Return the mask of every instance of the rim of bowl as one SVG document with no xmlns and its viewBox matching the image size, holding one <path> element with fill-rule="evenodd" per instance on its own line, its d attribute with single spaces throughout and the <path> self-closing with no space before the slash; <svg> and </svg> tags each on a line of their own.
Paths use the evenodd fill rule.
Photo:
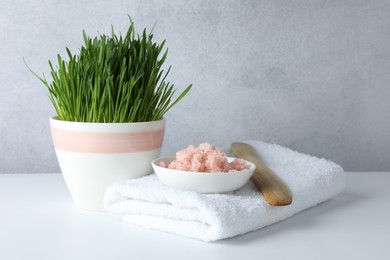
<svg viewBox="0 0 390 260">
<path fill-rule="evenodd" d="M 241 159 L 243 160 L 251 167 L 248 169 L 243 170 L 239 171 L 219 172 L 200 172 L 188 171 L 173 169 L 171 169 L 159 166 L 159 165 L 155 163 L 158 161 L 164 160 L 168 160 L 172 161 L 175 160 L 175 157 L 171 156 L 167 156 L 165 157 L 161 157 L 153 160 L 151 163 L 153 167 L 156 167 L 174 172 L 180 172 L 196 174 L 201 175 L 219 175 L 238 174 L 242 174 L 243 171 L 250 171 L 255 170 L 256 166 L 255 164 L 247 160 Z M 235 159 L 239 159 L 241 158 L 231 157 L 226 157 L 232 161 Z"/>
</svg>

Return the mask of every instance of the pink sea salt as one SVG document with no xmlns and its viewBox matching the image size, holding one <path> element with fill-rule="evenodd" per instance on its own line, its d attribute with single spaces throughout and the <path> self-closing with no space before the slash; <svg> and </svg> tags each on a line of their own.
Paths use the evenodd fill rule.
<svg viewBox="0 0 390 260">
<path fill-rule="evenodd" d="M 213 173 L 235 171 L 240 171 L 246 169 L 249 167 L 244 160 L 240 159 L 236 159 L 230 163 L 228 162 L 226 154 L 221 151 L 216 147 L 210 144 L 206 143 L 202 143 L 197 147 L 190 145 L 185 149 L 181 150 L 176 153 L 176 160 L 175 160 L 168 164 L 162 161 L 159 164 L 159 166 L 177 170 L 199 172 L 208 172 Z"/>
</svg>

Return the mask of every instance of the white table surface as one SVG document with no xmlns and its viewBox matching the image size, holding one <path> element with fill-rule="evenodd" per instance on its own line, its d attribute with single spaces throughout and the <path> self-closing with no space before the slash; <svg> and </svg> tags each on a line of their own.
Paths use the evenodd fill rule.
<svg viewBox="0 0 390 260">
<path fill-rule="evenodd" d="M 89 212 L 77 208 L 73 205 L 61 174 L 0 174 L 0 259 L 8 260 L 15 259 L 81 259 L 86 260 L 113 259 L 132 259 L 137 260 L 160 259 L 240 259 L 244 260 L 255 259 L 390 259 L 390 209 L 389 205 L 390 193 L 390 173 L 348 173 L 348 185 L 344 193 L 324 203 L 300 213 L 286 220 L 254 232 L 230 239 L 208 243 L 122 223 L 118 217 L 106 213 Z"/>
</svg>

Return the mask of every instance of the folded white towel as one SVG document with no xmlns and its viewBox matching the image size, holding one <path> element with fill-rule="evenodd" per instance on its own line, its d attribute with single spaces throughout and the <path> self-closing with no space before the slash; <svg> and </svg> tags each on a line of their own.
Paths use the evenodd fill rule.
<svg viewBox="0 0 390 260">
<path fill-rule="evenodd" d="M 345 175 L 342 167 L 330 161 L 299 153 L 281 146 L 257 141 L 248 141 L 256 150 L 266 165 L 277 173 L 289 186 L 293 195 L 293 203 L 288 206 L 278 207 L 268 205 L 261 193 L 257 191 L 252 182 L 248 182 L 244 187 L 234 192 L 221 194 L 200 194 L 195 192 L 175 189 L 166 186 L 159 181 L 155 174 L 123 183 L 114 184 L 107 190 L 104 201 L 104 205 L 107 211 L 122 215 L 123 221 L 145 227 L 173 233 L 192 238 L 208 241 L 213 241 L 231 237 L 261 228 L 289 217 L 300 211 L 329 199 L 343 191 L 345 184 Z"/>
</svg>

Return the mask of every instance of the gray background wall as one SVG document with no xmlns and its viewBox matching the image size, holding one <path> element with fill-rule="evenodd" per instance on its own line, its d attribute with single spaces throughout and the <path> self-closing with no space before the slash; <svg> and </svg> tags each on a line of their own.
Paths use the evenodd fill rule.
<svg viewBox="0 0 390 260">
<path fill-rule="evenodd" d="M 170 78 L 180 90 L 190 83 L 195 85 L 189 96 L 167 114 L 168 124 L 162 154 L 169 154 L 192 143 L 197 144 L 204 140 L 226 149 L 232 140 L 258 139 L 281 144 L 300 151 L 335 161 L 349 171 L 390 170 L 390 101 L 390 1 L 299 1 L 234 0 L 222 1 L 181 1 L 177 0 L 131 1 L 120 0 L 66 1 L 2 0 L 0 11 L 0 172 L 55 172 L 59 170 L 51 143 L 48 120 L 54 113 L 44 88 L 28 71 L 23 62 L 23 56 L 34 70 L 48 74 L 47 59 L 54 60 L 57 53 L 63 54 L 66 46 L 76 52 L 82 43 L 81 30 L 85 29 L 91 35 L 110 32 L 111 24 L 124 33 L 128 25 L 127 13 L 131 15 L 139 31 L 146 27 L 151 28 L 156 21 L 155 35 L 157 40 L 166 39 L 170 50 L 168 62 L 173 66 Z"/>
</svg>

